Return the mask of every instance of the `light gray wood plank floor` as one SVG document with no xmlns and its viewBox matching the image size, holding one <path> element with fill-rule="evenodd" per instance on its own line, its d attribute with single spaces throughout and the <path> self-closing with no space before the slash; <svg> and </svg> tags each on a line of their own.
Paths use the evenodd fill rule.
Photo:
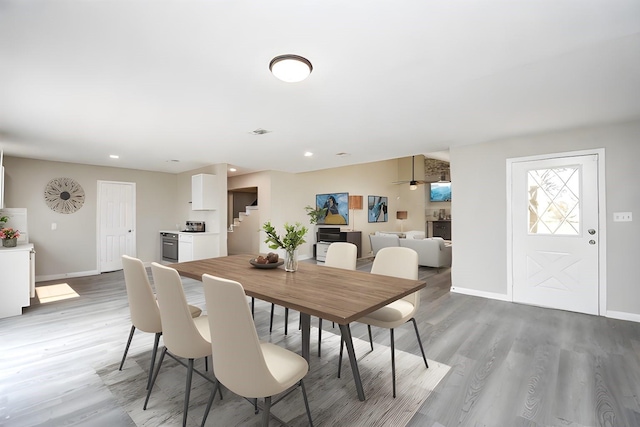
<svg viewBox="0 0 640 427">
<path fill-rule="evenodd" d="M 420 276 L 427 279 L 427 288 L 421 291 L 421 306 L 416 318 L 428 358 L 450 365 L 452 369 L 414 416 L 409 426 L 445 427 L 454 426 L 640 426 L 640 324 L 450 293 L 450 271 L 420 268 Z M 67 279 L 67 283 L 80 295 L 76 298 L 44 304 L 36 302 L 20 316 L 0 320 L 0 426 L 56 426 L 60 425 L 121 426 L 135 425 L 95 372 L 120 361 L 130 326 L 126 294 L 122 271 L 88 277 Z M 419 355 L 419 350 L 411 324 L 396 328 L 396 348 Z M 269 337 L 269 304 L 258 301 L 256 305 L 256 325 L 260 338 Z M 150 352 L 153 335 L 137 332 L 128 357 Z M 200 282 L 184 280 L 188 302 L 205 307 Z M 277 307 L 272 336 L 283 334 L 284 308 Z M 373 328 L 375 342 L 389 346 L 389 331 Z M 297 334 L 298 316 L 292 312 L 289 318 L 289 334 Z M 352 328 L 354 336 L 366 339 L 366 327 L 357 324 Z M 360 259 L 358 269 L 370 269 L 370 261 Z M 323 329 L 336 333 L 329 322 L 324 322 Z M 318 339 L 312 336 L 312 353 Z M 39 287 L 62 281 L 38 283 Z"/>
</svg>

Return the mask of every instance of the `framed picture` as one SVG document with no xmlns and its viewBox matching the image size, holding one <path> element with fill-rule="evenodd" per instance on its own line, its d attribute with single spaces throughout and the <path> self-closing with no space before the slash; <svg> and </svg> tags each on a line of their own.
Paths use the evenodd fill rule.
<svg viewBox="0 0 640 427">
<path fill-rule="evenodd" d="M 376 196 L 368 195 L 368 223 L 383 222 L 388 222 L 388 198 L 383 196 Z"/>
<path fill-rule="evenodd" d="M 349 224 L 349 216 L 348 193 L 330 193 L 326 194 L 316 194 L 316 208 L 320 209 L 327 208 L 327 212 L 324 217 L 319 218 L 317 224 L 322 225 L 345 225 Z"/>
</svg>

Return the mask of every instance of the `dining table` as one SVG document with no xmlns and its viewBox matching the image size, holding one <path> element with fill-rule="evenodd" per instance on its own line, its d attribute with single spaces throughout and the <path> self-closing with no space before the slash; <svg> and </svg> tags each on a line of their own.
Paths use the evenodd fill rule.
<svg viewBox="0 0 640 427">
<path fill-rule="evenodd" d="M 298 262 L 298 269 L 294 272 L 285 271 L 284 267 L 255 266 L 250 262 L 256 258 L 251 255 L 232 255 L 193 261 L 169 264 L 182 276 L 202 281 L 203 273 L 239 282 L 243 286 L 246 295 L 295 310 L 300 312 L 302 339 L 301 355 L 310 363 L 310 317 L 314 316 L 337 323 L 346 346 L 359 400 L 364 401 L 365 397 L 353 344 L 350 324 L 362 317 L 392 302 L 426 287 L 426 281 L 400 278 L 374 274 L 367 272 L 329 267 L 315 262 Z"/>
</svg>

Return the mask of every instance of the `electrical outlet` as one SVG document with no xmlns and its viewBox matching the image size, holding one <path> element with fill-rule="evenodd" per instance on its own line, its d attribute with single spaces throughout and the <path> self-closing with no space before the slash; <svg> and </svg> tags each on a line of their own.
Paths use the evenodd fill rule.
<svg viewBox="0 0 640 427">
<path fill-rule="evenodd" d="M 613 218 L 614 222 L 631 222 L 632 220 L 632 213 L 630 212 L 616 212 L 613 214 Z"/>
</svg>

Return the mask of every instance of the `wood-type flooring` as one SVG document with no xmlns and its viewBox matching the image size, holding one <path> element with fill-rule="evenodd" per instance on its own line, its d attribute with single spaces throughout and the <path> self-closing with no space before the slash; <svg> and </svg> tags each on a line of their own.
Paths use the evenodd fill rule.
<svg viewBox="0 0 640 427">
<path fill-rule="evenodd" d="M 449 365 L 451 369 L 407 425 L 433 427 L 466 426 L 563 426 L 578 427 L 587 426 L 640 427 L 640 324 L 450 293 L 450 271 L 420 267 L 420 278 L 426 278 L 427 287 L 421 291 L 421 305 L 416 317 L 428 358 Z M 22 316 L 0 319 L 0 427 L 83 425 L 90 426 L 133 426 L 133 422 L 98 376 L 97 371 L 120 361 L 130 326 L 126 294 L 122 271 L 65 280 L 80 297 L 42 304 L 35 300 Z M 411 324 L 396 328 L 396 348 L 416 355 L 420 354 Z M 258 301 L 256 305 L 256 326 L 261 339 L 269 339 L 269 304 Z M 135 356 L 151 351 L 153 336 L 137 331 L 129 352 Z M 201 283 L 185 279 L 185 292 L 190 303 L 205 307 Z M 284 309 L 277 306 L 272 336 L 283 336 Z M 375 342 L 389 346 L 389 331 L 373 328 Z M 298 316 L 292 312 L 289 317 L 289 334 L 297 334 Z M 353 336 L 366 340 L 366 326 L 353 325 Z M 359 260 L 358 269 L 369 270 L 371 260 Z M 317 347 L 317 336 L 311 336 L 312 355 Z M 333 333 L 331 322 L 324 322 L 323 329 Z M 65 281 L 37 283 L 39 287 Z"/>
</svg>

